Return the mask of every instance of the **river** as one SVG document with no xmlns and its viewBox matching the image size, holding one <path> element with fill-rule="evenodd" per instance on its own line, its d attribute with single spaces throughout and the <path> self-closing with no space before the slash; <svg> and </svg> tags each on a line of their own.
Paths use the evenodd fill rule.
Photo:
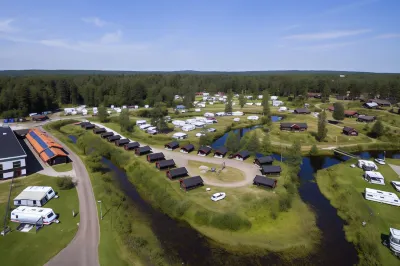
<svg viewBox="0 0 400 266">
<path fill-rule="evenodd" d="M 305 258 L 295 259 L 289 262 L 281 259 L 278 254 L 270 254 L 262 256 L 243 254 L 233 254 L 213 244 L 186 223 L 177 221 L 155 209 L 151 205 L 141 198 L 133 185 L 129 181 L 124 171 L 115 166 L 108 159 L 102 160 L 114 174 L 124 192 L 143 215 L 147 216 L 151 223 L 152 230 L 159 240 L 167 254 L 179 259 L 184 265 L 235 265 L 287 265 L 288 263 L 296 265 L 353 265 L 358 262 L 357 253 L 355 247 L 344 239 L 343 222 L 329 202 L 321 193 L 315 181 L 314 175 L 316 171 L 339 163 L 348 159 L 344 157 L 340 158 L 329 156 L 319 156 L 317 157 L 304 157 L 299 175 L 300 181 L 299 192 L 302 200 L 314 210 L 317 216 L 317 225 L 322 233 L 321 243 L 317 251 Z M 360 155 L 364 158 L 384 156 L 382 152 L 365 152 Z M 388 152 L 387 157 L 400 158 L 400 153 Z M 280 155 L 274 154 L 275 159 L 280 160 Z M 75 143 L 77 138 L 69 136 Z"/>
</svg>

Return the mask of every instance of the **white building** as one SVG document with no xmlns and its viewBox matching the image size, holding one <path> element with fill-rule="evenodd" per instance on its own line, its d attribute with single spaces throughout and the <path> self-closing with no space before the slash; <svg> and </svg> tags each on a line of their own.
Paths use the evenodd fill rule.
<svg viewBox="0 0 400 266">
<path fill-rule="evenodd" d="M 14 177 L 25 176 L 26 174 L 26 158 L 27 156 L 25 152 L 13 131 L 8 125 L 2 125 L 0 128 L 0 180 Z"/>
<path fill-rule="evenodd" d="M 36 206 L 40 207 L 42 206 L 56 195 L 55 194 L 54 190 L 50 187 L 46 186 L 30 186 L 26 188 L 15 198 L 14 199 L 14 205 L 17 206 Z"/>
<path fill-rule="evenodd" d="M 29 224 L 49 224 L 53 222 L 57 217 L 57 216 L 53 211 L 52 209 L 48 208 L 33 207 L 23 206 L 19 206 L 18 208 L 14 209 L 11 213 L 11 221 L 14 222 Z"/>
</svg>

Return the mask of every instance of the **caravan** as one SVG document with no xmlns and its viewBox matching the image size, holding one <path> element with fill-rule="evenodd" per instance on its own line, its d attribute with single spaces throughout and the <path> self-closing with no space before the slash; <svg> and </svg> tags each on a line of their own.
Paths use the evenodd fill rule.
<svg viewBox="0 0 400 266">
<path fill-rule="evenodd" d="M 378 168 L 376 164 L 374 162 L 365 160 L 358 160 L 358 162 L 357 166 L 365 171 L 374 171 L 378 170 Z"/>
<path fill-rule="evenodd" d="M 393 193 L 389 192 L 383 191 L 367 188 L 365 188 L 365 198 L 368 200 L 383 203 L 396 206 L 400 206 L 400 201 L 397 195 Z"/>
<path fill-rule="evenodd" d="M 370 183 L 373 184 L 385 185 L 385 181 L 384 178 L 381 173 L 372 171 L 366 171 L 364 174 L 364 179 Z"/>
<path fill-rule="evenodd" d="M 17 207 L 19 208 L 14 209 L 11 213 L 11 221 L 14 222 L 28 224 L 47 224 L 47 225 L 55 221 L 57 217 L 57 216 L 53 211 L 53 210 L 49 208 L 32 207 L 22 206 Z"/>
<path fill-rule="evenodd" d="M 186 132 L 190 131 L 195 130 L 196 127 L 193 125 L 184 125 L 181 129 L 183 130 L 181 131 L 186 131 Z"/>
<path fill-rule="evenodd" d="M 181 127 L 187 124 L 186 123 L 186 122 L 182 120 L 173 120 L 172 123 L 175 127 Z"/>
<path fill-rule="evenodd" d="M 145 120 L 137 120 L 136 123 L 137 126 L 140 126 L 145 124 L 148 122 Z"/>
<path fill-rule="evenodd" d="M 54 191 L 51 187 L 41 186 L 30 186 L 26 188 L 15 198 L 14 199 L 14 205 L 17 206 L 37 206 L 41 207 L 42 206 L 56 195 Z"/>
</svg>

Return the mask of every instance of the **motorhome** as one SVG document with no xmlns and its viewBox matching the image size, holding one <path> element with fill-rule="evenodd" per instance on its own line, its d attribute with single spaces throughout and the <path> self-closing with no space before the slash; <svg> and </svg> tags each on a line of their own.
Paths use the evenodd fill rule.
<svg viewBox="0 0 400 266">
<path fill-rule="evenodd" d="M 174 133 L 172 136 L 172 138 L 177 139 L 184 139 L 188 138 L 188 135 L 186 133 L 180 132 L 176 132 L 178 133 Z"/>
<path fill-rule="evenodd" d="M 182 131 L 186 131 L 186 132 L 190 131 L 195 130 L 196 127 L 193 125 L 185 125 L 181 127 Z"/>
<path fill-rule="evenodd" d="M 14 205 L 17 206 L 36 206 L 40 207 L 42 206 L 56 195 L 54 191 L 51 187 L 47 186 L 30 186 L 26 188 L 15 198 L 14 199 Z"/>
<path fill-rule="evenodd" d="M 23 206 L 19 206 L 11 212 L 11 221 L 14 222 L 28 224 L 50 224 L 56 220 L 57 216 L 52 209 L 48 208 L 33 207 Z"/>
<path fill-rule="evenodd" d="M 371 171 L 375 170 L 374 171 L 378 170 L 378 168 L 376 164 L 374 162 L 365 160 L 358 160 L 357 166 L 365 171 Z"/>
<path fill-rule="evenodd" d="M 385 185 L 385 181 L 383 175 L 381 173 L 372 171 L 365 171 L 364 175 L 364 179 L 370 183 L 373 184 Z"/>
<path fill-rule="evenodd" d="M 377 190 L 369 188 L 365 188 L 365 199 L 376 202 L 383 203 L 396 206 L 400 206 L 400 201 L 397 195 L 393 193 L 385 191 Z"/>
</svg>

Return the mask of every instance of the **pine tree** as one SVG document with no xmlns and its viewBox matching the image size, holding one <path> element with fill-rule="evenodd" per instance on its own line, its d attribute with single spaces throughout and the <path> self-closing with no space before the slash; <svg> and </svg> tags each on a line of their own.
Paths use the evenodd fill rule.
<svg viewBox="0 0 400 266">
<path fill-rule="evenodd" d="M 107 108 L 105 106 L 101 105 L 98 109 L 98 113 L 97 114 L 100 122 L 106 122 L 108 121 L 108 117 Z"/>
<path fill-rule="evenodd" d="M 300 141 L 299 140 L 295 140 L 290 148 L 286 151 L 285 156 L 284 156 L 286 160 L 285 162 L 290 166 L 296 168 L 300 168 L 302 162 L 301 145 Z"/>
<path fill-rule="evenodd" d="M 335 120 L 344 120 L 345 116 L 344 112 L 344 108 L 343 104 L 342 104 L 338 102 L 333 104 L 334 109 L 332 115 Z"/>
<path fill-rule="evenodd" d="M 262 141 L 260 149 L 261 153 L 265 154 L 263 155 L 271 154 L 272 152 L 272 146 L 270 140 L 269 135 L 270 134 L 266 133 L 263 138 Z"/>
<path fill-rule="evenodd" d="M 226 105 L 225 106 L 225 113 L 232 112 L 233 110 L 232 104 L 233 102 L 233 93 L 231 88 L 228 92 Z"/>
<path fill-rule="evenodd" d="M 247 149 L 250 153 L 254 154 L 260 151 L 260 143 L 258 135 L 256 131 L 253 131 L 247 143 Z"/>
<path fill-rule="evenodd" d="M 229 151 L 233 152 L 237 152 L 239 149 L 239 136 L 238 134 L 231 131 L 230 133 L 229 131 L 227 138 L 225 142 L 225 146 Z"/>
<path fill-rule="evenodd" d="M 380 137 L 381 136 L 384 134 L 384 127 L 381 121 L 379 120 L 377 120 L 374 124 L 371 130 L 370 135 L 371 135 L 376 138 Z"/>
<path fill-rule="evenodd" d="M 130 120 L 129 117 L 129 111 L 127 109 L 123 109 L 120 114 L 119 117 L 119 121 L 121 129 L 124 132 L 132 132 L 133 130 L 133 125 Z"/>
<path fill-rule="evenodd" d="M 323 111 L 319 114 L 318 119 L 318 128 L 317 137 L 318 141 L 322 141 L 326 138 L 328 130 L 327 131 L 326 124 L 326 113 L 327 112 Z"/>
<path fill-rule="evenodd" d="M 262 120 L 264 124 L 270 125 L 272 123 L 271 118 L 269 102 L 270 96 L 267 90 L 266 89 L 263 93 L 262 105 L 263 107 L 263 116 L 264 116 Z"/>
<path fill-rule="evenodd" d="M 311 148 L 310 153 L 311 156 L 315 156 L 318 155 L 318 149 L 316 145 L 314 143 Z"/>
<path fill-rule="evenodd" d="M 239 98 L 239 104 L 242 109 L 246 103 L 247 100 L 242 93 L 241 95 L 240 93 Z"/>
</svg>

